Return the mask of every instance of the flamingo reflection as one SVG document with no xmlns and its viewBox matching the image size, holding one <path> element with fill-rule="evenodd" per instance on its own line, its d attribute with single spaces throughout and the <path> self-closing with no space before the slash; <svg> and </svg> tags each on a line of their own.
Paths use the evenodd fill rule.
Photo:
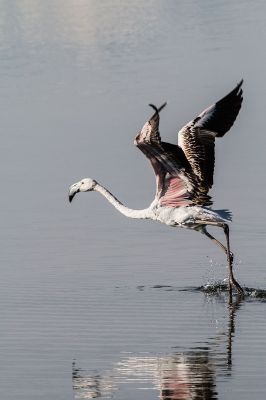
<svg viewBox="0 0 266 400">
<path fill-rule="evenodd" d="M 74 361 L 72 370 L 74 397 L 76 399 L 109 399 L 115 397 L 115 392 L 124 384 L 129 385 L 135 389 L 157 390 L 159 400 L 213 400 L 218 399 L 216 383 L 217 375 L 227 377 L 231 375 L 232 363 L 232 352 L 233 340 L 235 332 L 235 315 L 241 304 L 241 298 L 230 304 L 229 302 L 227 331 L 209 340 L 203 345 L 195 347 L 187 351 L 181 352 L 175 352 L 154 357 L 144 355 L 134 356 L 130 355 L 115 363 L 112 369 L 103 373 L 87 374 L 86 371 L 79 369 Z M 226 343 L 223 342 L 225 337 Z"/>
</svg>

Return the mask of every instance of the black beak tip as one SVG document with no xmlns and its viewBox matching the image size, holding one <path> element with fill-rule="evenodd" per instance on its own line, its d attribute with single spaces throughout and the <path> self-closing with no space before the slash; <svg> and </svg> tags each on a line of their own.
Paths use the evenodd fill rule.
<svg viewBox="0 0 266 400">
<path fill-rule="evenodd" d="M 79 188 L 78 190 L 74 191 L 70 191 L 68 197 L 70 203 L 71 203 L 76 194 L 80 192 Z"/>
</svg>

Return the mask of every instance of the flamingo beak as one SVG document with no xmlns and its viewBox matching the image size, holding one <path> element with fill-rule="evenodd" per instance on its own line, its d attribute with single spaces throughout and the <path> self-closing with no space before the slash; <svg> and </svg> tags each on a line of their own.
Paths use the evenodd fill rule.
<svg viewBox="0 0 266 400">
<path fill-rule="evenodd" d="M 70 186 L 68 196 L 70 204 L 71 203 L 73 199 L 76 194 L 76 193 L 80 192 L 80 190 L 77 186 L 77 184 L 74 184 Z"/>
</svg>

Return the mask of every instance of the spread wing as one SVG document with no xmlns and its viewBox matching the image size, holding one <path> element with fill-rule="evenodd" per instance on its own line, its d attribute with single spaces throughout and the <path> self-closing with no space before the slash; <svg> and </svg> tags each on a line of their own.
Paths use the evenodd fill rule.
<svg viewBox="0 0 266 400">
<path fill-rule="evenodd" d="M 227 95 L 216 103 L 209 107 L 200 114 L 181 129 L 178 134 L 178 144 L 182 149 L 194 173 L 199 178 L 202 193 L 207 193 L 213 184 L 213 176 L 215 160 L 215 138 L 224 136 L 227 131 L 231 128 L 239 112 L 243 100 L 241 87 L 243 83 L 243 79 L 242 81 Z"/>
<path fill-rule="evenodd" d="M 165 107 L 166 103 L 158 108 L 150 104 L 155 111 L 153 115 L 145 124 L 142 129 L 137 135 L 134 142 L 137 147 L 143 152 L 150 161 L 154 170 L 156 177 L 156 198 L 160 205 L 176 207 L 195 204 L 194 200 L 200 196 L 200 190 L 198 180 L 193 174 L 191 167 L 184 154 L 183 150 L 178 146 L 161 141 L 159 129 L 159 112 Z M 208 204 L 209 197 L 205 196 L 204 202 Z"/>
</svg>

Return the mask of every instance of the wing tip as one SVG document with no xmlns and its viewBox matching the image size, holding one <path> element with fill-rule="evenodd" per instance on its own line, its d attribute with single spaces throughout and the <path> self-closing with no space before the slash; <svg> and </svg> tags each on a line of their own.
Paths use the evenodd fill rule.
<svg viewBox="0 0 266 400">
<path fill-rule="evenodd" d="M 237 85 L 234 90 L 235 93 L 241 97 L 242 97 L 243 93 L 242 84 L 243 86 L 244 80 L 243 78 L 242 78 Z"/>
</svg>

